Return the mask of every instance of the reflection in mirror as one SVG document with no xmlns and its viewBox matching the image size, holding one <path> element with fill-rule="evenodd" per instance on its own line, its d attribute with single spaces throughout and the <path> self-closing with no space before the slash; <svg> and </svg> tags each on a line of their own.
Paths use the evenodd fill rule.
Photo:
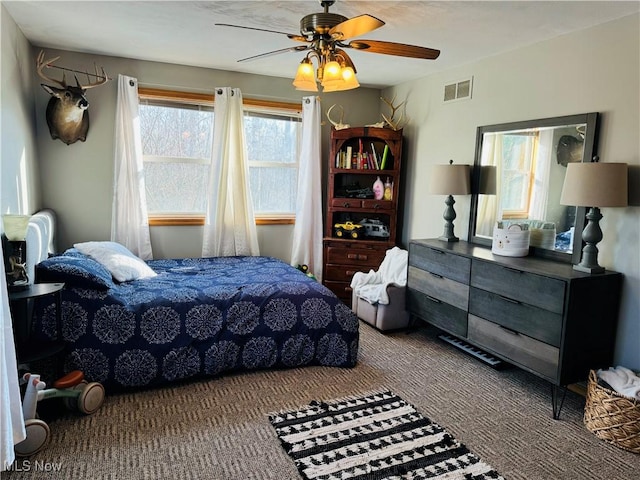
<svg viewBox="0 0 640 480">
<path fill-rule="evenodd" d="M 584 208 L 560 205 L 560 199 L 567 163 L 590 161 L 595 151 L 598 123 L 598 113 L 585 114 L 479 127 L 477 134 L 473 186 L 472 209 L 470 220 L 470 238 L 472 242 L 490 245 L 496 222 L 526 224 L 531 232 L 530 242 L 533 255 L 548 256 L 567 262 L 572 261 L 575 251 L 579 260 L 580 236 L 584 223 Z"/>
</svg>

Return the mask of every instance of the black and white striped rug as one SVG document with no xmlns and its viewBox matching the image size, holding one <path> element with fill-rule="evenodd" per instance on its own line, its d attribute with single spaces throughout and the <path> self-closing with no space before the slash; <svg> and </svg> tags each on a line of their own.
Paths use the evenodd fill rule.
<svg viewBox="0 0 640 480">
<path fill-rule="evenodd" d="M 269 418 L 286 452 L 293 460 L 304 479 L 340 480 L 347 479 L 438 479 L 442 480 L 503 479 L 500 475 L 439 426 L 422 415 L 411 405 L 390 391 L 371 394 L 357 398 L 350 398 L 328 403 L 314 402 L 299 410 L 271 414 Z"/>
</svg>

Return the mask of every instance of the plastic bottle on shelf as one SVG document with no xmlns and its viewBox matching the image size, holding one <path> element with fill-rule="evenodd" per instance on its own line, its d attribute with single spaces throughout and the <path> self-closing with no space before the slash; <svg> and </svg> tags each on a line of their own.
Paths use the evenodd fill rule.
<svg viewBox="0 0 640 480">
<path fill-rule="evenodd" d="M 392 184 L 389 177 L 388 176 L 384 184 L 384 190 L 383 199 L 386 200 L 392 200 Z"/>
<path fill-rule="evenodd" d="M 373 187 L 374 197 L 377 201 L 383 199 L 384 193 L 384 185 L 382 181 L 379 176 L 378 176 L 376 181 L 374 182 Z"/>
</svg>

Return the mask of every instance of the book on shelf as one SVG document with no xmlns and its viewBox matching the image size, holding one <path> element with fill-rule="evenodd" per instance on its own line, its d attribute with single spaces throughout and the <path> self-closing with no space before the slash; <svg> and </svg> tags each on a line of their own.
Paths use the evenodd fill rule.
<svg viewBox="0 0 640 480">
<path fill-rule="evenodd" d="M 346 168 L 350 169 L 351 168 L 352 156 L 352 148 L 351 146 L 347 146 L 346 150 L 345 161 L 342 167 L 342 168 Z"/>
<path fill-rule="evenodd" d="M 386 168 L 386 164 L 388 160 L 389 151 L 389 147 L 388 144 L 385 144 L 382 160 L 380 165 L 380 169 L 384 169 Z"/>
</svg>

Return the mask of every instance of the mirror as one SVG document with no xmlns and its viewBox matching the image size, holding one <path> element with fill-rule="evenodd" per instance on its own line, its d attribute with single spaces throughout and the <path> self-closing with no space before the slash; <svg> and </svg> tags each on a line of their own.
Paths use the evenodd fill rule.
<svg viewBox="0 0 640 480">
<path fill-rule="evenodd" d="M 477 128 L 476 149 L 472 183 L 472 193 L 469 238 L 471 243 L 491 246 L 495 222 L 527 224 L 530 230 L 530 255 L 547 257 L 566 262 L 579 263 L 581 251 L 581 233 L 585 223 L 585 208 L 561 205 L 560 197 L 568 163 L 590 161 L 596 152 L 599 114 L 595 112 L 583 114 L 484 126 Z"/>
</svg>

